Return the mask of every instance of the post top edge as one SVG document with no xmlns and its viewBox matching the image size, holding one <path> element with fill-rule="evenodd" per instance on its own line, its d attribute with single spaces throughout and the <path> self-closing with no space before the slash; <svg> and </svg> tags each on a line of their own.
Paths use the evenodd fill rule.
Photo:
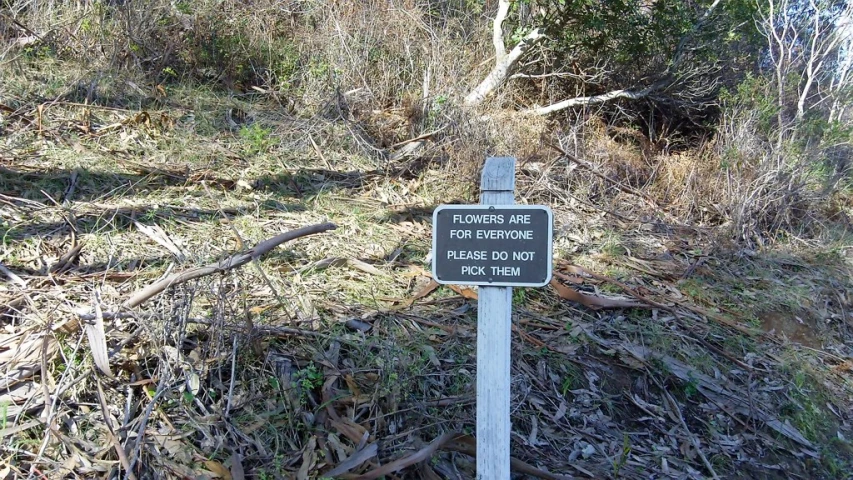
<svg viewBox="0 0 853 480">
<path fill-rule="evenodd" d="M 515 179 L 516 157 L 487 157 L 481 176 L 481 191 L 513 191 L 515 186 Z"/>
</svg>

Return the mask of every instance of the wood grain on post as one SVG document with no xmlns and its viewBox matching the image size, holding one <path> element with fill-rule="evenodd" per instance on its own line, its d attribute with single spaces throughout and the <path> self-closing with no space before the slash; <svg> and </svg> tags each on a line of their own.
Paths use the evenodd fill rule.
<svg viewBox="0 0 853 480">
<path fill-rule="evenodd" d="M 477 408 L 476 427 L 477 449 L 477 478 L 483 480 L 510 479 L 510 397 L 511 317 L 512 287 L 495 287 L 483 286 L 479 288 L 477 338 Z M 515 167 L 515 157 L 493 157 L 487 159 L 481 178 L 481 205 L 514 205 Z"/>
</svg>

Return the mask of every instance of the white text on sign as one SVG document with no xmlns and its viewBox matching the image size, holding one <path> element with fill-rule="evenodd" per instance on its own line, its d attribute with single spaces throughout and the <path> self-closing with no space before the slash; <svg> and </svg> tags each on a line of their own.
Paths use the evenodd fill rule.
<svg viewBox="0 0 853 480">
<path fill-rule="evenodd" d="M 504 224 L 505 216 L 502 214 L 470 214 L 468 215 L 453 215 L 453 224 Z M 514 214 L 509 216 L 508 224 L 531 224 L 531 215 L 527 214 Z"/>
</svg>

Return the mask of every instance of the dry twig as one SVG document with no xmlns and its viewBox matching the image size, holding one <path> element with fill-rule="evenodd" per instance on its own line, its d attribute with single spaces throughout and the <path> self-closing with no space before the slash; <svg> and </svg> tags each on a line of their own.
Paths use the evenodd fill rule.
<svg viewBox="0 0 853 480">
<path fill-rule="evenodd" d="M 133 294 L 124 304 L 125 307 L 132 308 L 140 305 L 151 298 L 162 292 L 169 287 L 208 275 L 229 270 L 243 265 L 266 254 L 282 243 L 305 236 L 336 229 L 336 225 L 328 223 L 309 226 L 283 233 L 259 243 L 255 247 L 244 253 L 237 254 L 224 260 L 203 267 L 195 268 L 173 275 L 158 281 Z"/>
</svg>

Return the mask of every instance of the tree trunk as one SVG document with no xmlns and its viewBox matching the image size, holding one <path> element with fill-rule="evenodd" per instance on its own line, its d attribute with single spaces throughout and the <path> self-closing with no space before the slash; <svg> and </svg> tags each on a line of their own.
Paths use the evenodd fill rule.
<svg viewBox="0 0 853 480">
<path fill-rule="evenodd" d="M 535 29 L 529 33 L 507 54 L 502 59 L 498 61 L 493 69 L 483 81 L 472 91 L 464 98 L 464 105 L 469 106 L 475 106 L 481 104 L 486 98 L 506 81 L 510 73 L 520 58 L 528 49 L 545 36 L 539 29 Z"/>
</svg>

